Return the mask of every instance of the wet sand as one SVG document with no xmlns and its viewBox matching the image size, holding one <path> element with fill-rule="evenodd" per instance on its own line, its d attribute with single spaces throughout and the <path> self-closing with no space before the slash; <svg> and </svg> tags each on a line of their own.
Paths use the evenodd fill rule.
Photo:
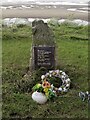
<svg viewBox="0 0 90 120">
<path fill-rule="evenodd" d="M 39 9 L 35 8 L 31 9 L 21 9 L 18 8 L 14 9 L 8 9 L 4 10 L 3 8 L 2 13 L 2 18 L 18 18 L 16 17 L 21 18 L 50 18 L 65 19 L 75 19 L 88 20 L 88 13 L 73 11 L 68 11 L 67 9 L 63 8 L 59 8 L 53 9 L 55 8 L 47 9 Z"/>
</svg>

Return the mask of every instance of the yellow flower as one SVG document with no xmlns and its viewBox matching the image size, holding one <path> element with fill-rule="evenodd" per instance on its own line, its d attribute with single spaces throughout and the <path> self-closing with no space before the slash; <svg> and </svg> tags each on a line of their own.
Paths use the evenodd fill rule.
<svg viewBox="0 0 90 120">
<path fill-rule="evenodd" d="M 47 93 L 49 89 L 50 88 L 44 88 L 44 92 Z"/>
<path fill-rule="evenodd" d="M 40 86 L 41 88 L 41 84 L 37 84 L 38 89 Z"/>
<path fill-rule="evenodd" d="M 47 92 L 44 94 L 48 97 L 49 96 L 49 92 Z"/>
</svg>

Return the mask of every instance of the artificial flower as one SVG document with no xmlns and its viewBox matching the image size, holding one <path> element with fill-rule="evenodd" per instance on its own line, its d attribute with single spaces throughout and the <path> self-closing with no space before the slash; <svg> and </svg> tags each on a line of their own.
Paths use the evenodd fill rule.
<svg viewBox="0 0 90 120">
<path fill-rule="evenodd" d="M 48 77 L 49 76 L 49 72 L 48 74 L 47 72 L 45 76 Z"/>
<path fill-rule="evenodd" d="M 34 91 L 42 92 L 43 90 L 42 85 L 41 84 L 37 84 L 31 89 Z"/>
<path fill-rule="evenodd" d="M 61 91 L 62 91 L 62 90 L 61 86 L 58 90 Z"/>
<path fill-rule="evenodd" d="M 64 72 L 61 73 L 65 76 L 67 74 Z"/>
<path fill-rule="evenodd" d="M 56 75 L 56 72 L 51 73 L 54 75 L 52 76 Z"/>
<path fill-rule="evenodd" d="M 58 70 L 55 71 L 56 73 L 57 78 L 60 74 L 60 71 Z"/>
<path fill-rule="evenodd" d="M 71 85 L 67 84 L 66 87 L 69 87 Z"/>
<path fill-rule="evenodd" d="M 48 72 L 51 74 L 53 73 L 53 70 Z"/>
<path fill-rule="evenodd" d="M 66 81 L 70 82 L 70 81 L 69 77 Z"/>
<path fill-rule="evenodd" d="M 66 93 L 69 89 L 70 85 L 70 81 L 71 82 L 69 78 L 68 79 L 68 75 L 64 72 L 60 70 L 54 70 L 50 71 L 44 75 L 41 76 L 42 82 L 42 84 L 36 84 L 33 88 L 34 91 L 41 92 L 46 95 L 47 99 L 52 99 L 57 96 L 55 95 L 58 94 L 59 91 L 60 93 L 61 94 Z M 61 82 L 62 80 L 62 85 L 58 88 L 54 86 L 54 85 L 50 83 L 51 80 L 52 82 L 52 77 L 56 77 L 60 78 Z M 49 83 L 48 81 L 49 80 Z"/>
<path fill-rule="evenodd" d="M 42 87 L 45 88 L 50 88 L 51 86 L 49 82 L 45 80 L 42 84 Z"/>
<path fill-rule="evenodd" d="M 46 97 L 49 98 L 49 91 L 45 93 Z"/>
<path fill-rule="evenodd" d="M 45 75 L 42 75 L 41 78 L 43 81 L 45 79 Z"/>
<path fill-rule="evenodd" d="M 51 89 L 54 89 L 54 87 L 52 83 L 51 85 Z"/>
<path fill-rule="evenodd" d="M 44 92 L 47 93 L 49 89 L 50 88 L 44 88 Z"/>
</svg>

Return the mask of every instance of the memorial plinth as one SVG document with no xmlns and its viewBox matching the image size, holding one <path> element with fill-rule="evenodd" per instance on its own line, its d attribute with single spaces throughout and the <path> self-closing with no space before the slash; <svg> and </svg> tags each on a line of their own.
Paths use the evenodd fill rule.
<svg viewBox="0 0 90 120">
<path fill-rule="evenodd" d="M 44 67 L 48 69 L 52 69 L 55 68 L 55 42 L 54 35 L 52 31 L 46 23 L 45 23 L 41 20 L 37 21 L 35 20 L 32 24 L 32 35 L 33 33 L 32 40 L 33 40 L 32 44 L 33 42 L 32 47 L 32 67 L 33 69 L 37 69 L 41 67 Z"/>
</svg>

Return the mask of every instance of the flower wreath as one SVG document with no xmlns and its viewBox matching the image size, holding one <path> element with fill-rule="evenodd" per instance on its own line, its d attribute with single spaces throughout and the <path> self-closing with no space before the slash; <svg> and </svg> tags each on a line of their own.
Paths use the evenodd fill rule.
<svg viewBox="0 0 90 120">
<path fill-rule="evenodd" d="M 62 80 L 62 85 L 58 87 L 60 88 L 56 88 L 52 83 L 51 86 L 55 91 L 58 91 L 62 93 L 67 92 L 68 92 L 68 91 L 70 87 L 70 82 L 71 82 L 67 74 L 64 72 L 60 70 L 53 70 L 51 71 L 50 71 L 44 75 L 41 76 L 42 82 L 44 81 L 48 81 L 48 78 L 57 77 L 55 78 L 60 78 L 61 82 Z"/>
<path fill-rule="evenodd" d="M 51 99 L 57 96 L 57 93 L 62 93 L 60 94 L 64 93 L 68 92 L 68 91 L 70 87 L 70 80 L 67 74 L 64 72 L 60 70 L 52 70 L 50 71 L 44 75 L 41 76 L 41 78 L 42 84 L 39 83 L 35 85 L 32 89 L 34 91 L 40 92 L 45 94 L 47 98 L 47 99 Z M 50 84 L 50 78 L 51 78 L 54 77 L 58 78 L 62 81 L 62 85 L 60 86 L 58 87 L 60 88 L 55 87 L 51 82 Z"/>
</svg>

